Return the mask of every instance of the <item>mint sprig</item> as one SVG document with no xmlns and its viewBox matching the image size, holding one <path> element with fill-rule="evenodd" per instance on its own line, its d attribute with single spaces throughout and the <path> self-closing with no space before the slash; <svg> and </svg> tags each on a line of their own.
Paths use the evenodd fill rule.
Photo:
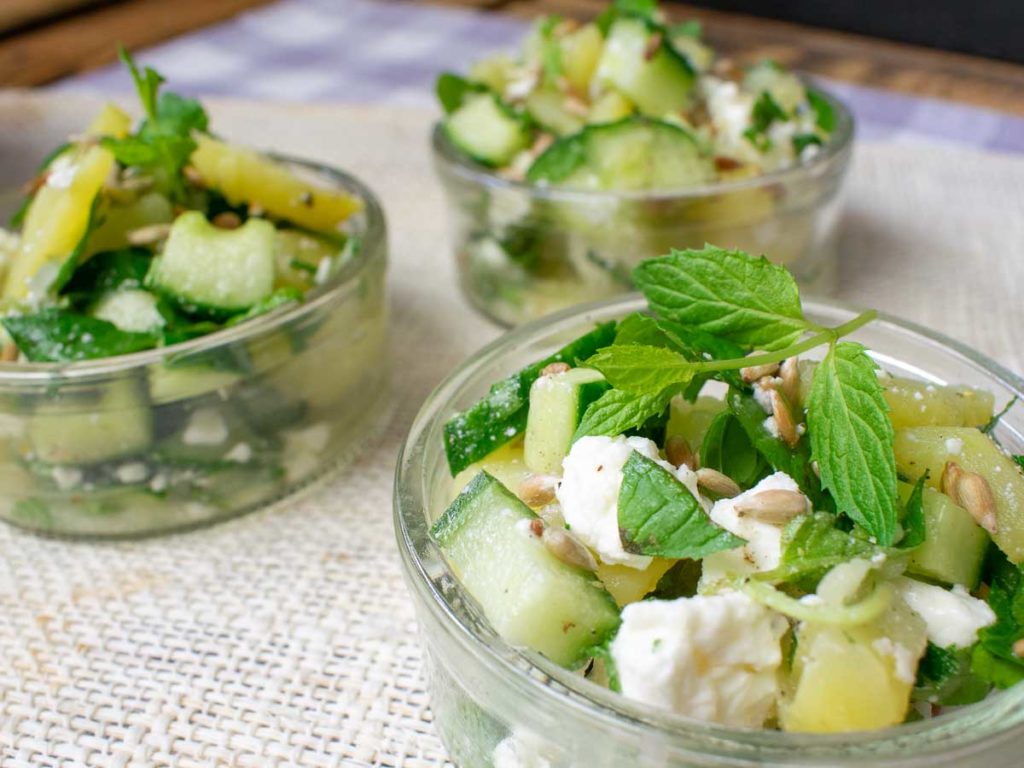
<svg viewBox="0 0 1024 768">
<path fill-rule="evenodd" d="M 613 387 L 628 393 L 639 395 L 655 395 L 674 385 L 686 385 L 696 372 L 694 364 L 683 356 L 664 347 L 630 344 L 617 344 L 598 352 L 587 361 L 586 366 L 599 370 Z"/>
<path fill-rule="evenodd" d="M 579 424 L 573 440 L 586 436 L 616 436 L 642 427 L 651 419 L 664 412 L 675 392 L 675 388 L 670 388 L 662 392 L 651 395 L 638 395 L 614 389 L 609 390 L 589 406 Z"/>
<path fill-rule="evenodd" d="M 652 309 L 664 318 L 695 327 L 748 349 L 776 350 L 791 344 L 812 327 L 803 316 L 797 284 L 786 268 L 770 263 L 765 257 L 753 258 L 742 252 L 707 245 L 702 249 L 682 251 L 674 250 L 668 255 L 643 261 L 633 272 L 634 281 L 647 298 Z"/>
<path fill-rule="evenodd" d="M 698 559 L 713 553 L 742 546 L 744 540 L 719 527 L 712 522 L 697 499 L 679 480 L 656 462 L 634 451 L 623 467 L 623 479 L 618 500 L 618 519 L 623 548 L 632 553 L 678 559 L 685 558 Z"/>
<path fill-rule="evenodd" d="M 834 345 L 815 371 L 808 400 L 808 424 L 813 458 L 818 462 L 823 487 L 831 492 L 839 510 L 858 523 L 884 547 L 894 544 L 898 529 L 897 477 L 893 445 L 894 431 L 888 415 L 888 407 L 876 374 L 877 366 L 860 343 L 844 342 Z"/>
</svg>

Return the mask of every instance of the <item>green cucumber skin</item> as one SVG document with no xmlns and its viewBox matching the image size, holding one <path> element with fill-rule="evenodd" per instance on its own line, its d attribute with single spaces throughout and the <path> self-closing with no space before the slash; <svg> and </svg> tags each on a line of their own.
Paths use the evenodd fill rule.
<svg viewBox="0 0 1024 768">
<path fill-rule="evenodd" d="M 542 376 L 531 386 L 530 405 L 524 443 L 524 459 L 527 466 L 532 472 L 543 474 L 558 474 L 561 468 L 562 461 L 571 448 L 572 440 L 588 406 L 611 387 L 601 374 L 591 369 L 577 368 L 550 377 L 550 389 L 545 387 L 540 391 L 541 384 L 549 380 Z"/>
<path fill-rule="evenodd" d="M 530 648 L 571 670 L 590 659 L 594 647 L 605 642 L 617 630 L 620 620 L 616 602 L 591 572 L 566 564 L 550 552 L 539 537 L 521 529 L 519 524 L 540 519 L 495 477 L 480 471 L 431 528 L 431 534 L 465 588 L 480 605 L 492 626 L 511 644 Z"/>
<path fill-rule="evenodd" d="M 489 167 L 499 167 L 511 161 L 515 154 L 529 145 L 530 136 L 522 118 L 495 94 L 485 90 L 476 98 L 488 100 L 494 109 L 484 126 L 485 131 L 480 130 L 481 122 L 474 113 L 471 131 L 464 131 L 463 121 L 467 121 L 472 110 L 477 109 L 477 104 L 472 100 L 466 101 L 445 117 L 443 124 L 444 133 L 453 146 L 476 162 Z M 509 143 L 492 151 L 482 148 L 487 139 L 482 134 L 486 132 L 488 126 L 501 128 L 509 134 Z M 504 123 L 499 126 L 494 120 Z"/>
<path fill-rule="evenodd" d="M 529 405 L 529 390 L 543 368 L 552 363 L 563 362 L 573 365 L 592 356 L 596 351 L 613 343 L 617 323 L 610 321 L 572 342 L 553 355 L 529 366 L 493 385 L 488 395 L 465 411 L 454 415 L 444 426 L 444 440 L 446 456 L 452 476 L 456 474 L 522 434 L 526 427 Z"/>
</svg>

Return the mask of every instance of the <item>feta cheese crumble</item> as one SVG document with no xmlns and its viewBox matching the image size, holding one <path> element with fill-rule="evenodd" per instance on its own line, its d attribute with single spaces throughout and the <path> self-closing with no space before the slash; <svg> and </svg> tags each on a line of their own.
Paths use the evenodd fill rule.
<svg viewBox="0 0 1024 768">
<path fill-rule="evenodd" d="M 778 489 L 800 492 L 799 485 L 784 472 L 776 472 L 760 481 L 756 486 L 734 498 L 718 500 L 710 510 L 710 517 L 717 525 L 746 540 L 747 544 L 742 547 L 711 554 L 703 560 L 702 589 L 729 578 L 772 569 L 778 566 L 781 556 L 781 544 L 782 526 L 758 520 L 750 516 L 743 516 L 737 513 L 736 504 L 749 498 L 762 491 Z"/>
<path fill-rule="evenodd" d="M 651 557 L 627 553 L 623 548 L 619 531 L 617 502 L 623 478 L 622 469 L 632 452 L 636 451 L 675 473 L 674 467 L 659 459 L 658 447 L 653 441 L 640 437 L 619 437 L 588 436 L 576 441 L 563 461 L 563 479 L 556 492 L 565 521 L 574 534 L 597 554 L 602 561 L 609 564 L 620 564 L 642 570 L 647 568 L 652 561 Z"/>
<path fill-rule="evenodd" d="M 904 600 L 925 622 L 929 641 L 940 647 L 969 647 L 977 641 L 978 631 L 995 623 L 997 617 L 985 601 L 972 597 L 963 586 L 956 585 L 951 590 L 902 577 L 895 581 L 895 586 Z"/>
<path fill-rule="evenodd" d="M 727 592 L 712 596 L 699 596 L 668 601 L 649 600 L 631 604 L 622 609 L 622 624 L 610 648 L 624 696 L 704 721 L 732 726 L 760 728 L 772 714 L 779 691 L 778 671 L 782 661 L 780 641 L 789 626 L 785 618 L 738 592 Z"/>
</svg>

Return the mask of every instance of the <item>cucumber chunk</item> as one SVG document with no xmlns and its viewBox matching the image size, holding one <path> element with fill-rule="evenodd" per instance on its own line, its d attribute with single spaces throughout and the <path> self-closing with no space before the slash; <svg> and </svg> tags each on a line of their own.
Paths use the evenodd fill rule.
<svg viewBox="0 0 1024 768">
<path fill-rule="evenodd" d="M 535 90 L 526 97 L 526 108 L 532 118 L 543 127 L 557 135 L 565 135 L 577 132 L 584 126 L 584 120 L 579 116 L 571 113 L 565 108 L 566 96 L 554 89 Z"/>
<path fill-rule="evenodd" d="M 526 430 L 530 388 L 545 366 L 555 362 L 566 362 L 572 365 L 591 356 L 598 350 L 612 343 L 615 333 L 616 323 L 612 321 L 601 325 L 567 345 L 553 355 L 526 367 L 493 385 L 488 395 L 465 411 L 454 415 L 445 425 L 444 436 L 446 455 L 451 473 L 455 475 L 472 464 L 486 457 L 499 447 L 512 441 Z"/>
<path fill-rule="evenodd" d="M 150 445 L 153 433 L 152 413 L 139 380 L 125 379 L 107 383 L 98 398 L 72 396 L 43 404 L 29 417 L 26 432 L 33 459 L 49 464 L 76 465 L 96 464 L 116 458 L 140 453 Z"/>
<path fill-rule="evenodd" d="M 527 178 L 532 182 L 547 182 L 570 188 L 610 190 L 667 189 L 701 185 L 713 179 L 714 169 L 710 158 L 705 156 L 696 138 L 684 128 L 675 124 L 639 117 L 629 117 L 614 123 L 592 125 L 575 134 L 557 140 L 535 160 L 528 171 Z"/>
<path fill-rule="evenodd" d="M 943 494 L 931 488 L 925 488 L 922 496 L 925 539 L 921 544 L 912 550 L 907 569 L 909 573 L 950 586 L 962 585 L 972 591 L 978 586 L 984 561 L 990 545 L 990 538 L 968 513 Z M 912 485 L 901 483 L 898 490 L 904 503 L 912 491 Z"/>
<path fill-rule="evenodd" d="M 178 217 L 174 222 L 163 253 L 155 259 L 147 283 L 190 311 L 205 311 L 214 314 L 229 314 L 248 309 L 273 293 L 275 270 L 275 226 L 266 220 L 251 218 L 235 231 L 216 228 L 199 211 L 189 211 Z"/>
<path fill-rule="evenodd" d="M 996 530 L 991 538 L 1014 564 L 1024 563 L 1024 478 L 1018 465 L 995 444 L 990 437 L 977 429 L 964 427 L 915 427 L 896 431 L 894 446 L 898 473 L 914 481 L 927 471 L 929 476 L 926 484 L 939 490 L 943 471 L 947 462 L 955 462 L 967 471 L 979 474 L 988 482 L 996 504 Z"/>
<path fill-rule="evenodd" d="M 555 557 L 530 529 L 536 516 L 522 501 L 486 472 L 481 472 L 438 520 L 431 532 L 463 585 L 478 602 L 492 626 L 509 643 L 530 648 L 569 668 L 587 660 L 590 649 L 606 640 L 619 625 L 619 612 L 614 600 L 591 573 L 568 565 Z"/>
<path fill-rule="evenodd" d="M 643 20 L 635 18 L 623 18 L 616 21 L 609 30 L 595 76 L 599 83 L 619 91 L 631 99 L 644 114 L 659 118 L 682 111 L 689 105 L 696 75 L 687 59 L 676 51 L 667 39 L 662 39 L 652 56 L 649 51 L 653 36 L 661 34 Z"/>
<path fill-rule="evenodd" d="M 575 368 L 565 372 L 543 376 L 537 379 L 531 387 L 524 450 L 525 463 L 532 472 L 543 474 L 560 474 L 562 461 L 569 451 L 573 437 L 587 407 L 608 389 L 609 385 L 602 374 L 595 370 L 584 368 Z"/>
<path fill-rule="evenodd" d="M 503 105 L 494 94 L 484 93 L 467 97 L 462 105 L 445 119 L 444 128 L 448 137 L 455 146 L 477 161 L 490 166 L 501 166 L 510 162 L 515 155 L 530 144 L 530 136 L 522 122 Z"/>
</svg>

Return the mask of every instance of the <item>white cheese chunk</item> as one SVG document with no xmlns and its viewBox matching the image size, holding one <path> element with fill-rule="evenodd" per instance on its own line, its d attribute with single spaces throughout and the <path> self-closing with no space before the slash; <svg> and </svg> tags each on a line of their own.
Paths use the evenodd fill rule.
<svg viewBox="0 0 1024 768">
<path fill-rule="evenodd" d="M 699 596 L 668 601 L 651 600 L 630 604 L 623 609 L 622 624 L 610 648 L 624 696 L 697 719 L 731 726 L 759 728 L 772 716 L 779 693 L 778 669 L 782 661 L 780 641 L 788 626 L 786 619 L 738 592 L 725 592 L 712 596 Z"/>
<path fill-rule="evenodd" d="M 622 469 L 632 452 L 636 451 L 648 458 L 658 460 L 658 449 L 655 443 L 645 438 L 590 436 L 577 440 L 563 461 L 563 479 L 556 492 L 565 521 L 574 534 L 596 553 L 603 562 L 610 564 L 620 564 L 643 570 L 651 564 L 653 558 L 627 553 L 623 548 L 619 532 L 617 503 L 623 477 Z M 658 462 L 671 470 L 671 466 L 663 462 Z"/>
<path fill-rule="evenodd" d="M 737 513 L 736 504 L 762 491 L 777 489 L 795 491 L 800 490 L 796 482 L 784 472 L 776 472 L 760 481 L 756 486 L 734 498 L 718 500 L 710 510 L 710 517 L 716 524 L 748 542 L 742 547 L 715 553 L 704 559 L 700 591 L 705 591 L 724 580 L 748 575 L 754 572 L 771 570 L 778 566 L 781 556 L 781 544 L 782 526 L 757 520 L 750 516 L 743 516 Z"/>
<path fill-rule="evenodd" d="M 978 631 L 995 623 L 996 617 L 993 611 L 984 601 L 971 596 L 963 586 L 957 585 L 951 590 L 903 577 L 895 581 L 897 589 L 910 608 L 925 621 L 929 641 L 940 647 L 969 647 L 977 641 Z"/>
</svg>

